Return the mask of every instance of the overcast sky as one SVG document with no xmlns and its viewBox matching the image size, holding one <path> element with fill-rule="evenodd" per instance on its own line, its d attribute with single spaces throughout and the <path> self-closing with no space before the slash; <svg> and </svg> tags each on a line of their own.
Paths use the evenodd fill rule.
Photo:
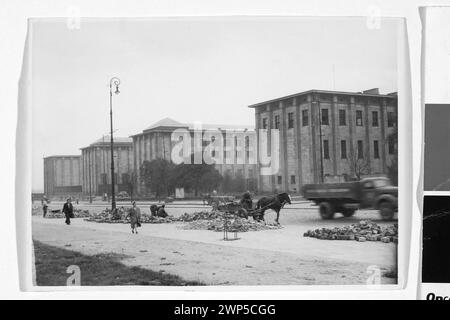
<svg viewBox="0 0 450 320">
<path fill-rule="evenodd" d="M 120 137 L 137 133 L 162 118 L 169 117 L 181 122 L 200 122 L 224 124 L 254 124 L 254 112 L 248 105 L 286 95 L 312 89 L 358 91 L 378 87 L 383 94 L 397 90 L 397 31 L 399 20 L 383 19 L 379 29 L 368 29 L 365 18 L 198 18 L 194 19 L 124 20 L 82 20 L 79 29 L 68 29 L 65 19 L 35 21 L 32 28 L 33 150 L 33 191 L 43 191 L 43 156 L 63 154 L 80 154 L 79 148 L 86 146 L 109 131 L 109 80 L 113 75 L 121 78 L 120 94 L 114 97 L 114 124 Z"/>
</svg>

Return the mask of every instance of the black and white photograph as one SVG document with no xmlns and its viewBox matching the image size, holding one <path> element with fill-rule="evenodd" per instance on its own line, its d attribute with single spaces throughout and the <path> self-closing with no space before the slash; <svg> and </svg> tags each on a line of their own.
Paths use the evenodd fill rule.
<svg viewBox="0 0 450 320">
<path fill-rule="evenodd" d="M 399 98 L 398 53 L 401 18 L 381 18 L 374 24 L 361 17 L 218 17 L 139 18 L 36 18 L 29 21 L 30 71 L 32 207 L 30 212 L 33 254 L 33 280 L 36 287 L 73 286 L 193 286 L 284 286 L 357 285 L 369 289 L 398 284 L 399 207 L 398 203 L 398 104 Z M 450 166 L 442 158 L 430 151 L 425 156 L 425 186 L 434 190 L 450 187 Z M 438 142 L 431 131 L 426 133 L 426 146 Z M 427 114 L 428 119 L 447 121 L 441 113 Z M 429 130 L 445 130 L 438 125 Z"/>
</svg>

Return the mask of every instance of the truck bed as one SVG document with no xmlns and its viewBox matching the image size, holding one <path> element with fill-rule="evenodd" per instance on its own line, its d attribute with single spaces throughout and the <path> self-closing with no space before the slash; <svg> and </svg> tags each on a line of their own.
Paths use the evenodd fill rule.
<svg viewBox="0 0 450 320">
<path fill-rule="evenodd" d="M 308 184 L 303 186 L 303 197 L 309 200 L 320 199 L 351 199 L 356 201 L 360 198 L 360 194 L 359 182 L 346 182 L 342 183 L 318 184 Z"/>
</svg>

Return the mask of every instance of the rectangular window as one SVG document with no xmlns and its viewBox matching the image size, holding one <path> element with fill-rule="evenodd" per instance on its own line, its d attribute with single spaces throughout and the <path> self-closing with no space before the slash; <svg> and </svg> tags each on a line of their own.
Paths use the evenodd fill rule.
<svg viewBox="0 0 450 320">
<path fill-rule="evenodd" d="M 379 144 L 378 140 L 374 140 L 373 142 L 374 150 L 374 157 L 375 159 L 379 159 Z"/>
<path fill-rule="evenodd" d="M 322 125 L 329 125 L 329 118 L 328 109 L 322 109 L 321 111 Z"/>
<path fill-rule="evenodd" d="M 262 128 L 264 129 L 268 129 L 267 122 L 267 118 L 263 118 L 262 121 Z"/>
<path fill-rule="evenodd" d="M 291 178 L 291 184 L 295 184 L 296 182 L 296 176 L 295 175 L 291 175 L 290 180 Z"/>
<path fill-rule="evenodd" d="M 339 111 L 339 125 L 342 126 L 346 126 L 346 110 L 342 109 L 340 110 Z"/>
<path fill-rule="evenodd" d="M 356 126 L 363 126 L 363 117 L 362 110 L 356 110 Z"/>
<path fill-rule="evenodd" d="M 395 117 L 395 113 L 393 112 L 387 112 L 387 117 L 388 127 L 394 127 L 396 121 Z"/>
<path fill-rule="evenodd" d="M 358 159 L 362 159 L 364 158 L 363 147 L 363 142 L 362 140 L 358 140 L 357 143 L 357 155 Z"/>
<path fill-rule="evenodd" d="M 388 139 L 388 153 L 391 155 L 395 154 L 395 144 L 393 140 L 394 139 Z"/>
<path fill-rule="evenodd" d="M 378 117 L 378 113 L 377 111 L 373 111 L 372 114 L 372 126 L 374 127 L 378 127 L 379 125 Z"/>
<path fill-rule="evenodd" d="M 347 159 L 347 147 L 346 140 L 341 140 L 341 159 Z"/>
<path fill-rule="evenodd" d="M 123 173 L 125 174 L 122 174 L 122 184 L 128 184 L 129 182 L 129 175 L 127 173 Z"/>
<path fill-rule="evenodd" d="M 280 123 L 280 117 L 279 115 L 275 115 L 274 120 L 274 127 L 275 129 L 279 129 Z"/>
<path fill-rule="evenodd" d="M 101 180 L 103 185 L 106 185 L 107 183 L 107 175 L 106 173 L 102 173 L 101 176 Z"/>
<path fill-rule="evenodd" d="M 289 114 L 288 112 L 288 128 L 290 129 L 294 127 L 294 113 L 290 112 Z"/>
<path fill-rule="evenodd" d="M 308 126 L 309 123 L 308 110 L 302 110 L 302 126 Z"/>
<path fill-rule="evenodd" d="M 277 176 L 277 182 L 278 184 L 282 184 L 282 176 Z"/>
<path fill-rule="evenodd" d="M 323 140 L 323 151 L 324 159 L 330 159 L 329 152 L 329 141 L 327 140 Z"/>
</svg>

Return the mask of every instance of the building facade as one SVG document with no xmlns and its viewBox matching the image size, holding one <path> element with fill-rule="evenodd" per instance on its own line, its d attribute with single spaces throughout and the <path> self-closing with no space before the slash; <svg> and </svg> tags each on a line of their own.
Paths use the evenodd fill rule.
<svg viewBox="0 0 450 320">
<path fill-rule="evenodd" d="M 380 94 L 377 88 L 358 93 L 312 90 L 248 106 L 255 110 L 255 127 L 259 141 L 261 133 L 260 129 L 267 130 L 269 151 L 271 147 L 271 129 L 279 129 L 279 170 L 275 174 L 258 176 L 259 190 L 270 192 L 282 191 L 299 192 L 304 184 L 347 180 L 347 179 L 369 175 L 386 174 L 390 165 L 396 160 L 397 152 L 396 139 L 387 139 L 390 135 L 395 134 L 397 126 L 397 93 Z"/>
<path fill-rule="evenodd" d="M 88 196 L 98 196 L 106 194 L 111 195 L 111 155 L 110 136 L 104 136 L 88 146 L 81 149 L 81 162 L 83 170 L 82 181 L 82 185 L 83 195 Z M 115 188 L 116 192 L 125 191 L 129 192 L 133 182 L 133 148 L 132 139 L 125 137 L 115 137 L 113 150 L 114 154 L 115 184 Z"/>
<path fill-rule="evenodd" d="M 54 197 L 61 198 L 68 196 L 80 196 L 82 191 L 82 175 L 81 156 L 77 155 L 63 155 L 61 156 L 50 156 L 44 158 L 44 194 L 50 198 Z"/>
<path fill-rule="evenodd" d="M 195 129 L 193 124 L 187 124 L 179 122 L 169 118 L 165 118 L 157 122 L 144 130 L 140 133 L 132 136 L 133 141 L 134 163 L 138 182 L 138 194 L 147 194 L 148 192 L 141 181 L 140 172 L 140 168 L 144 161 L 149 161 L 157 159 L 164 159 L 168 161 L 172 161 L 172 151 L 174 147 L 179 141 L 173 139 L 172 135 L 175 130 L 183 130 L 190 135 L 192 149 L 194 146 L 194 141 Z M 215 167 L 222 176 L 227 176 L 234 178 L 241 175 L 245 180 L 246 186 L 253 191 L 256 187 L 256 163 L 249 160 L 250 154 L 242 149 L 242 154 L 241 161 L 233 161 L 233 163 L 215 163 Z M 236 151 L 238 148 L 227 151 L 227 139 L 234 142 L 238 135 L 244 139 L 248 136 L 256 138 L 254 128 L 250 126 L 222 125 L 201 124 L 201 129 L 196 132 L 202 132 L 202 136 L 205 137 L 205 132 L 214 132 L 218 135 L 222 135 L 223 143 L 223 155 L 228 152 L 227 156 L 232 152 L 241 152 L 241 151 Z M 210 144 L 206 139 L 202 139 L 202 150 Z M 212 151 L 211 156 L 215 156 L 214 151 Z M 230 135 L 234 135 L 231 139 L 230 140 Z"/>
</svg>

